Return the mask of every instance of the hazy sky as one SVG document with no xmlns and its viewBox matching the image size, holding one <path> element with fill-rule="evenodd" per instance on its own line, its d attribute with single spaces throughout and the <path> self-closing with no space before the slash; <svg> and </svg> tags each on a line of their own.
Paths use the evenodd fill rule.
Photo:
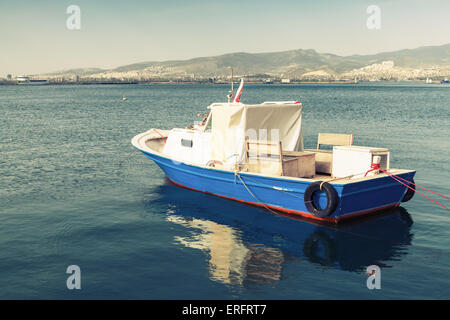
<svg viewBox="0 0 450 320">
<path fill-rule="evenodd" d="M 271 52 L 303 48 L 342 55 L 375 53 L 429 45 L 450 44 L 450 0 L 356 0 L 352 1 L 338 0 L 226 0 L 168 0 L 158 1 L 70 0 L 12 1 L 0 0 L 0 76 L 39 73 L 79 67 L 95 67 L 108 68 L 137 62 L 182 59 L 236 52 Z M 81 10 L 81 30 L 69 30 L 65 25 L 70 15 L 66 13 L 67 6 L 77 4 Z M 368 5 L 378 5 L 381 10 L 381 30 L 369 30 L 365 23 L 370 15 L 366 12 Z"/>
</svg>

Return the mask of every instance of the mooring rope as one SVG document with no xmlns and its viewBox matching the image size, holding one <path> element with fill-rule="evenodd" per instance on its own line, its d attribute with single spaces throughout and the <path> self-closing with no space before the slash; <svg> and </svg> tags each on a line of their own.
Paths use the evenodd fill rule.
<svg viewBox="0 0 450 320">
<path fill-rule="evenodd" d="M 265 208 L 274 214 L 278 214 L 277 212 L 273 210 L 257 198 L 251 191 L 247 186 L 239 174 L 238 171 L 235 171 L 235 177 L 237 176 L 242 183 L 243 185 L 253 198 Z"/>
<path fill-rule="evenodd" d="M 366 172 L 366 174 L 371 171 L 377 170 L 381 171 L 394 180 L 398 182 L 407 187 L 413 191 L 418 193 L 433 202 L 446 209 L 446 210 L 450 210 L 450 208 L 447 207 L 433 199 L 416 190 L 408 185 L 399 180 L 400 179 L 407 182 L 412 185 L 416 186 L 446 199 L 450 199 L 450 198 L 441 194 L 426 188 L 418 185 L 405 179 L 391 173 L 383 169 L 377 167 L 371 166 L 370 170 Z M 276 188 L 273 186 L 258 182 L 247 177 L 247 179 L 255 182 L 264 186 L 281 191 L 291 196 L 298 198 L 303 199 L 302 197 L 298 196 L 280 188 Z M 321 187 L 324 182 L 328 182 L 335 181 L 343 179 L 347 179 L 357 175 L 364 174 L 363 172 L 359 174 L 348 175 L 350 176 L 340 178 L 336 178 L 325 181 L 322 182 Z"/>
<path fill-rule="evenodd" d="M 415 192 L 419 194 L 433 202 L 442 207 L 450 211 L 450 208 L 447 207 L 435 200 L 418 191 L 414 188 L 412 188 L 409 184 L 413 184 L 418 187 L 418 185 L 408 181 L 393 174 L 383 169 L 379 168 L 379 170 L 386 174 L 396 181 L 410 189 Z M 438 193 L 430 190 L 420 186 L 419 187 L 438 195 L 447 199 L 449 199 L 449 198 Z M 407 184 L 406 184 L 400 180 L 401 179 L 408 182 L 408 184 Z"/>
<path fill-rule="evenodd" d="M 157 129 L 153 129 L 154 131 L 160 135 L 164 142 L 165 143 L 166 143 L 166 139 L 165 138 Z"/>
<path fill-rule="evenodd" d="M 128 160 L 135 154 L 138 154 L 134 151 L 136 150 L 132 150 L 125 159 L 124 159 L 119 163 L 119 167 L 122 166 L 123 163 Z"/>
<path fill-rule="evenodd" d="M 450 197 L 448 197 L 436 192 L 421 186 L 407 180 L 399 176 L 394 176 L 397 178 L 406 182 L 408 182 L 408 184 L 410 184 L 425 190 L 442 197 L 448 200 L 450 200 Z M 382 171 L 385 171 L 381 169 L 379 169 Z"/>
<path fill-rule="evenodd" d="M 280 188 L 275 187 L 271 185 L 266 184 L 259 182 L 258 182 L 248 177 L 245 178 L 256 183 L 260 184 L 262 186 L 268 187 L 275 190 L 280 191 L 297 198 L 302 199 L 304 198 L 299 196 L 298 196 Z"/>
<path fill-rule="evenodd" d="M 283 188 L 278 188 L 272 185 L 265 184 L 252 179 L 248 177 L 246 177 L 246 179 L 254 182 L 261 185 L 262 186 L 268 187 L 272 189 L 286 193 L 286 194 L 303 200 L 304 198 L 302 197 L 285 190 L 281 189 Z M 365 172 L 361 172 L 361 173 L 349 175 L 349 176 L 330 179 L 322 182 L 321 185 L 326 182 L 328 183 L 334 181 L 346 179 L 348 179 L 354 176 L 363 174 Z"/>
<path fill-rule="evenodd" d="M 391 243 L 391 241 L 384 238 L 366 235 L 353 232 L 337 227 L 325 224 L 320 224 L 321 227 L 339 232 L 348 234 L 350 235 L 362 237 L 371 240 L 383 241 L 387 243 Z M 253 194 L 240 175 L 238 171 L 234 171 L 235 177 L 238 177 L 242 184 L 253 198 L 265 208 L 269 211 L 274 214 L 279 215 L 279 212 L 274 211 L 260 200 Z M 284 192 L 295 197 L 302 198 L 290 193 L 283 190 L 278 190 Z M 407 245 L 402 241 L 400 242 L 396 242 L 396 244 Z M 345 179 L 343 178 L 335 178 L 334 180 Z M 247 179 L 252 180 L 251 178 L 247 177 Z M 266 185 L 266 186 L 273 187 L 273 186 Z M 260 185 L 265 185 L 264 183 Z"/>
</svg>

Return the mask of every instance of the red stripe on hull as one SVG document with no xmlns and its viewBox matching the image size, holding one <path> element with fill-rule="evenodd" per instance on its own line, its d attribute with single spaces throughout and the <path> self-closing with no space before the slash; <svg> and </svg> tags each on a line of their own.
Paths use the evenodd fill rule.
<svg viewBox="0 0 450 320">
<path fill-rule="evenodd" d="M 338 218 L 333 218 L 329 217 L 321 218 L 315 216 L 310 213 L 289 209 L 268 205 L 255 202 L 251 202 L 243 200 L 216 194 L 191 188 L 178 183 L 174 181 L 167 177 L 170 182 L 180 187 L 188 189 L 193 191 L 200 192 L 215 196 L 226 199 L 243 203 L 248 205 L 260 207 L 268 207 L 271 209 L 285 213 L 296 215 L 315 220 L 328 222 L 335 223 L 345 220 L 362 216 L 363 215 L 367 215 L 374 212 L 391 208 L 398 207 L 401 203 L 396 203 L 385 206 L 380 207 L 358 212 L 347 214 Z"/>
</svg>

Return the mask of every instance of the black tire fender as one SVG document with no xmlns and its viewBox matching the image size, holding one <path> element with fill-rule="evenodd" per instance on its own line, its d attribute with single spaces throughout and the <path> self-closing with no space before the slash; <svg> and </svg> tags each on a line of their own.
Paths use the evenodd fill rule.
<svg viewBox="0 0 450 320">
<path fill-rule="evenodd" d="M 303 249 L 304 254 L 310 262 L 317 263 L 323 266 L 331 266 L 337 259 L 337 250 L 334 242 L 325 232 L 321 231 L 316 231 L 308 237 L 305 241 Z M 322 245 L 325 251 L 323 258 L 318 255 L 318 245 Z"/>
<path fill-rule="evenodd" d="M 406 192 L 401 202 L 406 202 L 410 200 L 411 200 L 415 193 L 415 182 L 413 178 L 412 180 L 408 185 L 410 188 L 407 188 Z M 411 187 L 413 189 L 410 189 Z"/>
<path fill-rule="evenodd" d="M 334 212 L 338 204 L 339 198 L 338 200 L 338 195 L 334 187 L 330 183 L 320 181 L 316 181 L 308 186 L 305 191 L 304 196 L 304 201 L 305 205 L 310 213 L 316 217 L 323 218 L 329 216 L 333 212 Z M 319 191 L 324 191 L 327 196 L 327 206 L 323 209 L 315 205 L 313 200 L 314 194 Z"/>
</svg>

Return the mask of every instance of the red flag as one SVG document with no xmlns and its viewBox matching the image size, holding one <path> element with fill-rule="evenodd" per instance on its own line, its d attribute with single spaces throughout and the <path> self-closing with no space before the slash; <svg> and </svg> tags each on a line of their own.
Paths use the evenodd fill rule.
<svg viewBox="0 0 450 320">
<path fill-rule="evenodd" d="M 241 82 L 239 87 L 236 93 L 235 97 L 233 101 L 233 103 L 238 103 L 240 100 L 243 89 L 244 83 L 244 79 L 241 79 Z"/>
</svg>

